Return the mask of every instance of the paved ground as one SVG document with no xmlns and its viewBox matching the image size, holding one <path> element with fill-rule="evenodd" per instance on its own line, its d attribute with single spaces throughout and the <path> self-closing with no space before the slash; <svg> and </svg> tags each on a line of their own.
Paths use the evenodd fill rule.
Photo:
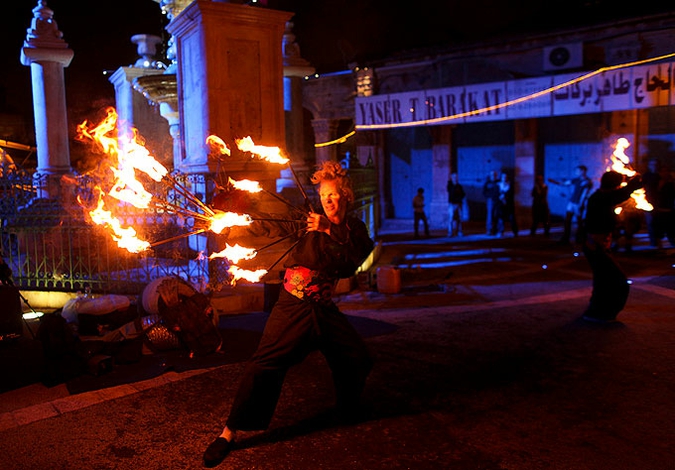
<svg viewBox="0 0 675 470">
<path fill-rule="evenodd" d="M 542 237 L 496 238 L 474 235 L 452 241 L 438 233 L 428 240 L 410 240 L 408 233 L 385 236 L 380 263 L 399 266 L 403 286 L 400 294 L 377 294 L 363 278 L 361 288 L 340 298 L 341 307 L 364 333 L 377 361 L 364 396 L 370 411 L 361 423 L 341 424 L 330 414 L 332 391 L 329 373 L 321 355 L 313 355 L 289 373 L 273 423 L 268 431 L 240 436 L 238 447 L 219 468 L 236 469 L 618 469 L 663 470 L 672 468 L 675 458 L 671 437 L 675 429 L 675 308 L 675 251 L 646 248 L 643 235 L 632 254 L 618 253 L 617 258 L 633 281 L 630 298 L 618 324 L 606 325 L 587 324 L 579 319 L 590 294 L 590 275 L 583 255 Z M 202 469 L 201 453 L 219 430 L 234 393 L 242 362 L 219 367 L 181 374 L 169 373 L 150 381 L 70 396 L 62 390 L 18 390 L 1 395 L 0 448 L 3 469 Z"/>
</svg>

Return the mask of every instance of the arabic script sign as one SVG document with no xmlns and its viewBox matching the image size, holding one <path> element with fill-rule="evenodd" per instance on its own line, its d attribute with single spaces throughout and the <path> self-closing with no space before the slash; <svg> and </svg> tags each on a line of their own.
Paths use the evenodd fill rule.
<svg viewBox="0 0 675 470">
<path fill-rule="evenodd" d="M 578 81 L 574 80 L 589 74 L 568 74 L 545 77 L 382 95 L 356 98 L 356 128 L 368 129 L 430 125 L 546 117 L 625 110 L 675 104 L 675 93 L 673 89 L 673 63 L 660 63 L 606 71 Z M 571 83 L 559 89 L 555 87 L 567 82 Z"/>
</svg>

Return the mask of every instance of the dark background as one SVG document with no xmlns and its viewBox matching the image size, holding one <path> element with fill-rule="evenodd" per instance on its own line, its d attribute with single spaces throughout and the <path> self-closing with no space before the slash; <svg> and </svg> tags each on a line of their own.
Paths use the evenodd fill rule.
<svg viewBox="0 0 675 470">
<path fill-rule="evenodd" d="M 571 0 L 547 2 L 531 0 L 477 0 L 465 1 L 447 0 L 407 2 L 403 4 L 386 0 L 267 0 L 267 7 L 294 12 L 294 31 L 303 57 L 321 73 L 344 70 L 352 63 L 366 64 L 372 60 L 432 46 L 448 47 L 481 41 L 495 41 L 514 36 L 547 32 L 601 22 L 673 10 L 669 2 L 636 2 L 627 6 L 604 0 Z M 70 120 L 80 121 L 83 116 L 92 119 L 108 105 L 114 105 L 114 89 L 103 72 L 132 64 L 137 60 L 136 47 L 129 39 L 136 34 L 154 34 L 169 39 L 164 29 L 167 20 L 162 14 L 158 3 L 152 0 L 116 0 L 112 2 L 76 2 L 72 0 L 48 0 L 46 5 L 54 11 L 54 18 L 64 39 L 75 54 L 71 64 L 65 69 L 66 91 Z M 32 9 L 38 4 L 38 0 L 13 0 L 4 3 L 0 21 L 0 62 L 4 70 L 0 75 L 0 113 L 23 116 L 27 124 L 33 127 L 30 67 L 20 64 L 20 52 L 33 16 Z M 26 132 L 26 138 L 33 139 L 32 132 Z"/>
</svg>

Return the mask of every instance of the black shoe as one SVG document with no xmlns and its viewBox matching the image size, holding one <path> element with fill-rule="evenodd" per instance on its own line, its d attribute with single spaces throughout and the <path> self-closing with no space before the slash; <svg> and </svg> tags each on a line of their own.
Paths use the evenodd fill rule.
<svg viewBox="0 0 675 470">
<path fill-rule="evenodd" d="M 204 465 L 209 468 L 217 466 L 222 462 L 232 449 L 233 443 L 221 437 L 218 437 L 209 445 L 203 455 Z"/>
</svg>

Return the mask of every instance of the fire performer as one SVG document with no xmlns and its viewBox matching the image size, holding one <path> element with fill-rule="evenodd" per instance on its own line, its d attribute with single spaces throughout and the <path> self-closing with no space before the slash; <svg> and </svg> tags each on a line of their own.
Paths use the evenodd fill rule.
<svg viewBox="0 0 675 470">
<path fill-rule="evenodd" d="M 630 198 L 633 191 L 642 187 L 642 179 L 637 173 L 622 186 L 624 176 L 616 171 L 609 171 L 602 174 L 600 188 L 589 197 L 585 222 L 586 239 L 583 247 L 583 251 L 590 265 L 593 275 L 593 288 L 589 304 L 582 318 L 588 321 L 604 323 L 614 321 L 625 305 L 629 294 L 629 286 L 627 277 L 611 255 L 612 234 L 616 225 L 616 215 L 614 209 L 620 204 Z"/>
<path fill-rule="evenodd" d="M 328 161 L 312 175 L 312 183 L 318 184 L 323 214 L 310 212 L 307 217 L 307 231 L 299 240 L 284 263 L 285 271 L 283 286 L 278 300 L 271 312 L 257 349 L 246 366 L 224 428 L 219 436 L 209 445 L 204 454 L 204 464 L 209 467 L 217 466 L 232 449 L 237 431 L 265 430 L 270 424 L 288 369 L 304 360 L 311 351 L 319 350 L 324 355 L 331 370 L 335 389 L 337 411 L 343 415 L 353 416 L 359 408 L 360 397 L 372 366 L 372 359 L 365 343 L 331 298 L 333 289 L 338 279 L 350 276 L 372 251 L 374 244 L 362 220 L 347 215 L 348 207 L 354 197 L 347 171 L 336 162 Z"/>
</svg>

